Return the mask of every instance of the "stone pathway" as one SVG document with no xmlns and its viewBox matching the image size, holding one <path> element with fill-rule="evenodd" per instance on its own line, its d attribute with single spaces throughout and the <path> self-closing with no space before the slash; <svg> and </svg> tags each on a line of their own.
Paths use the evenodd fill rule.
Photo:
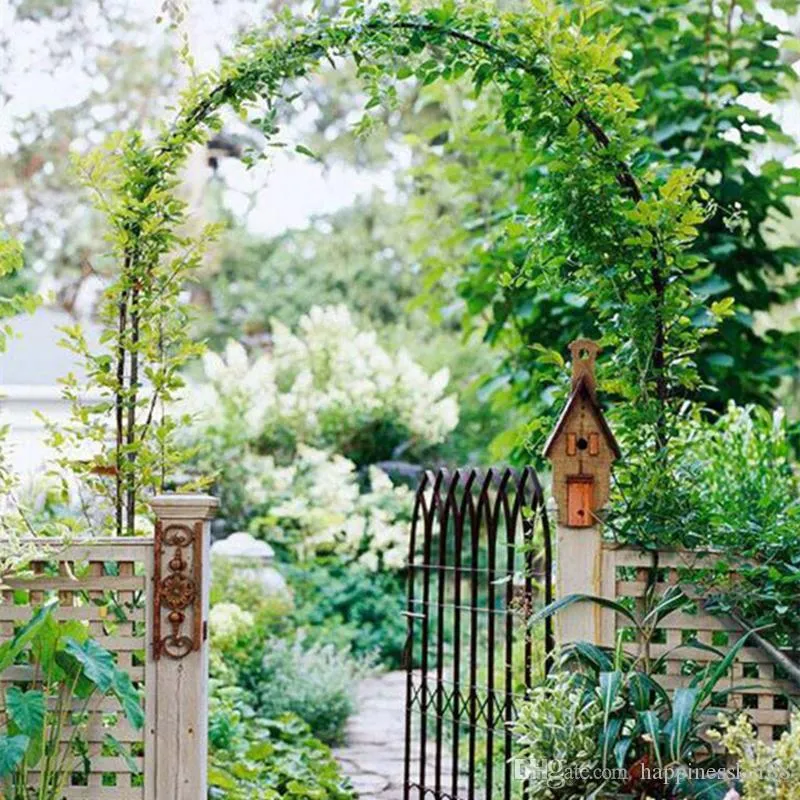
<svg viewBox="0 0 800 800">
<path fill-rule="evenodd" d="M 357 713 L 348 721 L 345 746 L 334 750 L 334 754 L 342 766 L 343 772 L 348 776 L 361 800 L 402 800 L 403 784 L 406 672 L 394 671 L 365 679 L 360 682 L 357 691 Z"/>
<path fill-rule="evenodd" d="M 357 712 L 346 724 L 346 745 L 333 751 L 361 800 L 402 800 L 405 746 L 405 707 L 406 673 L 402 671 L 393 671 L 362 680 L 356 690 Z M 419 745 L 414 722 L 412 732 L 412 751 L 411 774 L 417 776 L 419 767 Z M 446 744 L 443 748 L 442 784 L 449 787 L 451 778 L 450 760 Z M 432 781 L 435 756 L 435 743 L 431 737 L 426 746 L 426 763 L 430 765 L 428 776 Z M 460 775 L 459 796 L 466 797 L 465 777 Z M 418 797 L 420 791 L 414 790 L 412 798 Z"/>
</svg>

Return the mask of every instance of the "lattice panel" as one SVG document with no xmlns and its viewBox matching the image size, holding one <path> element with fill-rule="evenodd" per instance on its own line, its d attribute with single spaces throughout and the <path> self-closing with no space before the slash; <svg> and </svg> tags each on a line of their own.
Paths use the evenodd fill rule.
<svg viewBox="0 0 800 800">
<path fill-rule="evenodd" d="M 152 566 L 153 541 L 138 539 L 134 542 L 119 540 L 100 540 L 69 545 L 51 559 L 32 563 L 34 577 L 6 579 L 7 588 L 0 593 L 0 639 L 5 640 L 30 617 L 34 609 L 57 594 L 59 605 L 54 614 L 58 620 L 79 620 L 86 623 L 93 639 L 115 655 L 118 666 L 125 669 L 144 699 L 152 662 L 148 649 L 147 596 Z M 64 800 L 144 800 L 144 739 L 149 725 L 138 731 L 129 724 L 116 698 L 95 698 L 88 709 L 88 723 L 80 729 L 87 743 L 91 769 L 87 776 L 78 771 L 72 775 L 63 794 Z M 6 686 L 12 683 L 24 687 L 35 669 L 33 665 L 20 665 L 0 674 L 0 683 Z M 103 743 L 109 733 L 133 753 L 138 773 L 121 757 L 112 755 Z M 63 741 L 68 741 L 73 731 L 72 727 L 63 732 Z"/>
<path fill-rule="evenodd" d="M 718 685 L 719 690 L 742 688 L 716 700 L 721 707 L 740 709 L 750 717 L 764 742 L 776 741 L 788 726 L 793 706 L 800 702 L 800 689 L 792 682 L 783 678 L 767 654 L 757 647 L 744 646 L 739 653 L 731 675 Z M 667 689 L 674 689 L 688 684 L 694 674 L 716 659 L 713 653 L 687 643 L 695 641 L 725 653 L 743 636 L 743 630 L 727 617 L 711 615 L 702 608 L 698 597 L 693 608 L 672 614 L 665 618 L 650 650 L 653 660 L 666 656 L 659 680 Z M 652 554 L 630 547 L 619 547 L 604 544 L 602 571 L 602 594 L 607 597 L 630 598 L 639 609 L 643 608 L 645 591 L 652 564 Z M 659 552 L 656 594 L 661 595 L 670 585 L 680 585 L 690 597 L 694 587 L 689 579 L 713 567 L 718 558 L 713 554 L 671 550 Z M 616 620 L 611 612 L 603 612 L 602 644 L 612 647 L 620 630 L 627 639 L 626 650 L 636 653 L 637 639 L 629 621 L 620 615 Z"/>
</svg>

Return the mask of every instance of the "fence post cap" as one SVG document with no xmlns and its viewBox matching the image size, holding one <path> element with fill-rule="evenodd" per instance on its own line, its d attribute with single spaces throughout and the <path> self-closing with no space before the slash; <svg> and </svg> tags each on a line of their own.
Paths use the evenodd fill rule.
<svg viewBox="0 0 800 800">
<path fill-rule="evenodd" d="M 152 498 L 149 503 L 158 518 L 163 519 L 190 519 L 209 520 L 215 516 L 219 503 L 219 499 L 207 494 L 175 493 L 165 493 Z"/>
</svg>

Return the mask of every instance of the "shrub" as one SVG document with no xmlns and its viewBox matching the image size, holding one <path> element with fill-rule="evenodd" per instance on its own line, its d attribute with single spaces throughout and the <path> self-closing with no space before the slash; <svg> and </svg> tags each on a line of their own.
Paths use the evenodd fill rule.
<svg viewBox="0 0 800 800">
<path fill-rule="evenodd" d="M 201 414 L 200 427 L 206 435 L 246 439 L 263 452 L 291 454 L 298 443 L 334 449 L 362 465 L 391 457 L 398 447 L 418 449 L 441 443 L 459 422 L 456 398 L 443 395 L 450 377 L 446 368 L 429 377 L 403 348 L 391 355 L 379 345 L 374 331 L 359 331 L 345 307 L 314 307 L 300 319 L 298 336 L 278 322 L 273 322 L 272 350 L 250 361 L 243 345 L 231 340 L 225 348 L 225 358 L 210 352 L 203 357 L 207 384 L 192 391 L 192 408 Z"/>
<path fill-rule="evenodd" d="M 266 642 L 260 673 L 254 691 L 257 713 L 273 720 L 287 713 L 295 714 L 307 722 L 314 735 L 330 745 L 342 741 L 346 721 L 354 709 L 353 688 L 357 679 L 363 675 L 366 666 L 357 662 L 344 650 L 338 650 L 331 645 L 315 644 L 305 648 L 301 635 L 291 641 L 272 639 Z"/>
<path fill-rule="evenodd" d="M 393 669 L 400 668 L 406 641 L 407 623 L 404 615 L 405 603 L 405 580 L 397 573 L 372 573 L 362 567 L 354 565 L 349 567 L 298 569 L 288 574 L 297 593 L 298 605 L 293 618 L 295 623 L 305 631 L 308 640 L 348 648 L 354 656 L 372 658 L 383 666 Z"/>
<path fill-rule="evenodd" d="M 270 458 L 264 459 L 262 472 L 252 474 L 247 486 L 248 496 L 258 512 L 251 522 L 250 529 L 255 535 L 268 540 L 280 551 L 301 561 L 323 556 L 332 556 L 339 560 L 355 562 L 372 571 L 382 568 L 396 569 L 404 566 L 406 558 L 407 526 L 412 503 L 409 490 L 402 486 L 394 487 L 385 473 L 375 467 L 369 469 L 366 491 L 362 491 L 354 463 L 343 457 L 301 446 L 293 465 L 278 469 Z"/>
<path fill-rule="evenodd" d="M 519 744 L 518 757 L 533 767 L 530 790 L 532 796 L 562 800 L 578 800 L 601 786 L 602 779 L 592 783 L 577 777 L 571 779 L 565 776 L 558 767 L 565 768 L 601 767 L 602 763 L 599 740 L 603 725 L 603 707 L 597 695 L 585 692 L 576 676 L 559 671 L 554 677 L 531 691 L 530 699 L 522 705 L 515 729 Z M 553 771 L 534 767 L 546 764 L 556 767 Z"/>
<path fill-rule="evenodd" d="M 723 719 L 721 741 L 727 751 L 737 759 L 742 780 L 743 800 L 800 800 L 800 713 L 793 716 L 790 730 L 782 734 L 781 739 L 770 746 L 757 739 L 756 732 L 746 717 L 742 714 L 733 722 Z"/>
<path fill-rule="evenodd" d="M 263 587 L 238 575 L 232 564 L 224 559 L 213 558 L 212 562 L 211 607 L 209 618 L 209 631 L 211 640 L 210 669 L 211 676 L 230 685 L 239 685 L 251 691 L 259 680 L 264 644 L 267 638 L 284 634 L 289 630 L 292 611 L 291 598 L 264 594 Z"/>
<path fill-rule="evenodd" d="M 242 689 L 215 685 L 211 692 L 209 727 L 209 798 L 223 800 L 274 800 L 278 797 L 291 797 L 300 800 L 353 800 L 354 795 L 327 746 L 312 736 L 307 725 L 296 716 L 286 715 L 274 720 L 257 718 Z"/>
</svg>

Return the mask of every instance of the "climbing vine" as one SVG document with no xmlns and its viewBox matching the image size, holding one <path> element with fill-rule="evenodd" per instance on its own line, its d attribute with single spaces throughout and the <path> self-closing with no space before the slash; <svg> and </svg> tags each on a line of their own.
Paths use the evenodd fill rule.
<svg viewBox="0 0 800 800">
<path fill-rule="evenodd" d="M 198 76 L 184 94 L 175 119 L 150 142 L 137 133 L 122 135 L 81 165 L 82 171 L 107 219 L 116 278 L 105 297 L 102 313 L 107 327 L 102 353 L 90 352 L 78 329 L 68 332 L 72 347 L 84 358 L 90 382 L 100 389 L 100 400 L 87 406 L 73 377 L 65 388 L 74 406 L 74 424 L 57 434 L 58 443 L 74 445 L 87 438 L 101 445 L 100 453 L 87 462 L 62 461 L 109 496 L 117 532 L 133 533 L 142 497 L 174 477 L 182 457 L 174 436 L 180 423 L 165 411 L 181 389 L 180 370 L 199 349 L 189 341 L 179 294 L 183 279 L 198 265 L 212 230 L 196 241 L 181 233 L 187 210 L 175 193 L 180 170 L 191 148 L 221 126 L 224 108 L 255 117 L 270 146 L 250 158 L 265 158 L 271 147 L 287 146 L 279 140 L 279 108 L 320 63 L 352 58 L 369 98 L 359 130 L 366 134 L 372 124 L 371 109 L 395 104 L 404 81 L 468 80 L 478 94 L 488 85 L 501 96 L 505 128 L 531 152 L 552 151 L 546 190 L 509 222 L 508 234 L 528 240 L 527 257 L 498 273 L 497 280 L 524 286 L 537 271 L 582 284 L 596 313 L 605 344 L 615 352 L 615 374 L 604 376 L 606 387 L 627 399 L 622 424 L 656 463 L 664 462 L 681 394 L 697 385 L 692 356 L 699 340 L 728 309 L 722 303 L 708 310 L 706 324 L 693 323 L 688 312 L 695 302 L 684 277 L 702 265 L 686 252 L 706 212 L 694 189 L 696 176 L 690 169 L 668 173 L 648 148 L 635 119 L 636 104 L 629 90 L 614 79 L 620 52 L 612 33 L 588 36 L 582 28 L 597 9 L 586 3 L 571 11 L 537 0 L 525 12 L 501 14 L 481 3 L 446 1 L 418 13 L 404 3 L 367 5 L 350 0 L 339 17 L 310 20 L 283 15 L 276 30 L 252 32 L 216 72 Z"/>
</svg>

